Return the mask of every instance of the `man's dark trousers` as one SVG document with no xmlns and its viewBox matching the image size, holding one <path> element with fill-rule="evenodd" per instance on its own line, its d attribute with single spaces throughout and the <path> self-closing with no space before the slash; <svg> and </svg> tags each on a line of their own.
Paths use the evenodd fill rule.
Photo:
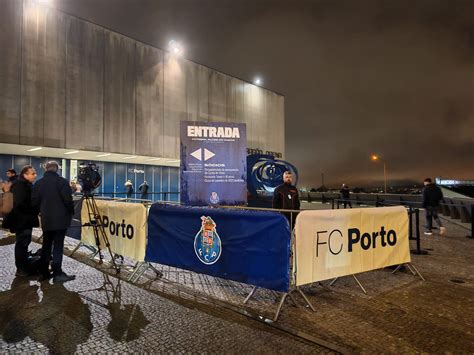
<svg viewBox="0 0 474 355">
<path fill-rule="evenodd" d="M 52 262 L 53 275 L 60 275 L 62 272 L 61 264 L 62 265 L 64 242 L 65 236 L 67 229 L 61 229 L 63 230 L 43 231 L 43 243 L 41 255 L 41 273 L 48 276 L 49 272 L 48 270 L 51 256 L 51 251 L 53 251 L 53 264 Z"/>
<path fill-rule="evenodd" d="M 16 231 L 15 254 L 15 262 L 17 269 L 26 270 L 28 267 L 28 248 L 31 242 L 32 232 L 31 228 L 25 229 Z"/>
<path fill-rule="evenodd" d="M 440 228 L 442 224 L 442 223 L 438 215 L 438 207 L 436 206 L 427 206 L 425 207 L 426 217 L 426 228 L 429 232 L 430 231 L 432 230 L 433 218 L 437 223 Z"/>
</svg>

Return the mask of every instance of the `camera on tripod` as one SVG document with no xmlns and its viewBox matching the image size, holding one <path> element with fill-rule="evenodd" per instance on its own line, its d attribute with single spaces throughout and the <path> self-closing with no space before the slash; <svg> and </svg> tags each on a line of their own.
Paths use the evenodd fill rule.
<svg viewBox="0 0 474 355">
<path fill-rule="evenodd" d="M 99 263 L 102 263 L 103 259 L 103 255 L 101 251 L 102 245 L 105 245 L 109 252 L 111 257 L 111 261 L 116 272 L 120 273 L 120 268 L 115 262 L 115 257 L 111 249 L 109 240 L 104 227 L 104 219 L 100 212 L 99 208 L 92 192 L 101 185 L 101 176 L 99 173 L 99 169 L 95 163 L 83 163 L 85 162 L 79 164 L 78 180 L 83 189 L 83 198 L 82 196 L 83 205 L 87 212 L 88 220 L 83 225 L 83 227 L 92 227 L 96 244 L 97 250 L 94 255 L 99 254 Z"/>
<path fill-rule="evenodd" d="M 94 190 L 100 186 L 101 182 L 101 175 L 99 174 L 99 170 L 98 166 L 94 163 L 86 163 L 82 162 L 79 166 L 78 180 L 82 187 L 84 195 L 91 195 Z"/>
</svg>

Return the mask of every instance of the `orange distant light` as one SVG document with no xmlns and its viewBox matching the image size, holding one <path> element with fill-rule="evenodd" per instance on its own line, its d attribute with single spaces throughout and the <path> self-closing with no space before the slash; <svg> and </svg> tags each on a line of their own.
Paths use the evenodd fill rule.
<svg viewBox="0 0 474 355">
<path fill-rule="evenodd" d="M 380 158 L 378 156 L 374 154 L 374 155 L 371 156 L 371 159 L 372 161 L 376 161 Z"/>
</svg>

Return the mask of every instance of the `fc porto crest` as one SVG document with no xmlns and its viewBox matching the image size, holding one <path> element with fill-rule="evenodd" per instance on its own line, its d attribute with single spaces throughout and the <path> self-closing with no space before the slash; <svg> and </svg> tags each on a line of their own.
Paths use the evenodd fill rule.
<svg viewBox="0 0 474 355">
<path fill-rule="evenodd" d="M 221 241 L 216 229 L 216 224 L 211 217 L 201 216 L 201 228 L 195 237 L 194 246 L 195 252 L 200 261 L 207 265 L 211 265 L 217 262 L 221 254 L 222 248 Z"/>
<path fill-rule="evenodd" d="M 211 191 L 210 199 L 210 203 L 215 205 L 219 203 L 219 197 L 217 193 L 218 192 L 213 191 L 212 193 Z"/>
</svg>

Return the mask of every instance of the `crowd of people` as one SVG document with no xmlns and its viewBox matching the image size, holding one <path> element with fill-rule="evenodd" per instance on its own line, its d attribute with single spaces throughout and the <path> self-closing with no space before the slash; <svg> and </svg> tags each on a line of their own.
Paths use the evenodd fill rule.
<svg viewBox="0 0 474 355">
<path fill-rule="evenodd" d="M 15 234 L 15 254 L 16 276 L 26 277 L 37 276 L 41 282 L 53 278 L 54 283 L 61 283 L 75 279 L 75 275 L 67 275 L 62 269 L 63 250 L 66 231 L 70 225 L 74 211 L 74 206 L 69 182 L 58 174 L 59 164 L 55 161 L 46 162 L 44 176 L 35 183 L 37 176 L 35 168 L 30 165 L 24 166 L 18 176 L 12 168 L 7 173 L 8 181 L 3 184 L 2 188 L 4 192 L 1 201 L 1 211 L 4 216 L 2 227 Z M 31 263 L 28 249 L 31 242 L 33 228 L 41 227 L 43 234 L 43 244 L 41 249 L 39 262 Z"/>
</svg>

